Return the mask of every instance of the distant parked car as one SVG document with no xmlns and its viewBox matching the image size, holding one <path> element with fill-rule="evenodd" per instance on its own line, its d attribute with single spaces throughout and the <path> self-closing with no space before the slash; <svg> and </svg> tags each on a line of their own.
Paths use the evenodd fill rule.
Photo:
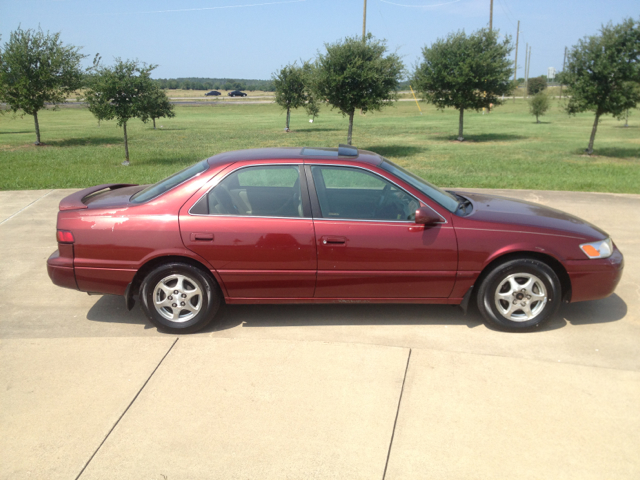
<svg viewBox="0 0 640 480">
<path fill-rule="evenodd" d="M 247 95 L 247 94 L 239 90 L 235 90 L 228 93 L 228 96 L 235 97 L 235 96 L 246 97 Z"/>
<path fill-rule="evenodd" d="M 218 96 L 222 94 L 218 91 L 213 90 L 205 94 L 205 96 Z"/>
</svg>

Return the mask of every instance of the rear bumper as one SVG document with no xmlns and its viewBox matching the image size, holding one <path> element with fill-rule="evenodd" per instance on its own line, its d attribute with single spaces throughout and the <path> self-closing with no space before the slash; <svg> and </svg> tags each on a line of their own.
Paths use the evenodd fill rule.
<svg viewBox="0 0 640 480">
<path fill-rule="evenodd" d="M 622 253 L 615 247 L 613 253 L 609 258 L 601 260 L 591 260 L 569 261 L 566 262 L 567 271 L 571 281 L 571 302 L 601 299 L 607 297 L 613 293 L 621 278 L 624 267 L 624 259 Z"/>
<path fill-rule="evenodd" d="M 51 254 L 47 261 L 47 271 L 50 278 L 53 283 L 58 286 L 71 289 L 78 290 L 73 263 L 73 259 L 65 257 L 61 257 L 59 251 L 57 250 Z"/>
</svg>

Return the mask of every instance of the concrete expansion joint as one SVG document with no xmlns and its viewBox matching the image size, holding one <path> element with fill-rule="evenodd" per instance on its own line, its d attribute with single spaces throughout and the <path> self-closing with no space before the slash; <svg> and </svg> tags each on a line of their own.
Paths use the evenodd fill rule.
<svg viewBox="0 0 640 480">
<path fill-rule="evenodd" d="M 412 351 L 410 347 L 407 357 L 407 361 L 404 374 L 401 388 L 395 417 L 390 441 L 384 470 L 382 480 L 385 480 L 394 439 L 400 409 L 408 370 Z"/>
<path fill-rule="evenodd" d="M 1 220 L 0 225 L 4 224 L 5 223 L 25 210 L 47 196 L 55 191 L 56 190 L 50 190 L 45 194 L 30 203 L 18 211 L 13 214 L 2 221 Z"/>
<path fill-rule="evenodd" d="M 107 433 L 102 441 L 75 478 L 77 480 L 80 478 L 88 466 L 120 422 L 132 406 L 158 369 L 177 343 L 179 339 L 179 337 L 174 340 L 174 341 L 143 384 L 134 397 Z"/>
</svg>

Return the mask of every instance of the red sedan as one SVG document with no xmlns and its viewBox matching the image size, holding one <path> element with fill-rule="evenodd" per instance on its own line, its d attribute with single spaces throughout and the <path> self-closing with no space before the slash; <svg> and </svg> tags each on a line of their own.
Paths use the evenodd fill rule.
<svg viewBox="0 0 640 480">
<path fill-rule="evenodd" d="M 623 257 L 609 236 L 599 228 L 569 214 L 528 202 L 481 194 L 442 190 L 375 153 L 342 146 L 338 148 L 288 148 L 245 150 L 220 154 L 196 164 L 156 184 L 148 186 L 110 184 L 84 189 L 61 200 L 57 222 L 58 250 L 47 260 L 48 272 L 54 284 L 91 293 L 123 295 L 129 310 L 138 294 L 145 314 L 161 330 L 176 333 L 196 332 L 211 322 L 222 304 L 353 302 L 459 304 L 465 309 L 473 296 L 486 322 L 506 330 L 532 330 L 554 315 L 561 303 L 598 299 L 612 294 L 623 272 Z"/>
</svg>

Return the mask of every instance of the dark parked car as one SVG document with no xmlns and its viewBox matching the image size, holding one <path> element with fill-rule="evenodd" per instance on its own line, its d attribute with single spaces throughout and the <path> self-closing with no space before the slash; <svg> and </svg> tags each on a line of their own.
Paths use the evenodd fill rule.
<svg viewBox="0 0 640 480">
<path fill-rule="evenodd" d="M 110 184 L 87 188 L 60 201 L 57 223 L 58 250 L 47 260 L 49 276 L 56 285 L 94 293 L 123 295 L 130 310 L 137 294 L 150 321 L 164 331 L 183 333 L 200 330 L 214 318 L 222 303 L 242 304 L 371 302 L 382 303 L 460 304 L 464 310 L 473 296 L 487 323 L 508 330 L 528 330 L 538 327 L 556 312 L 561 303 L 604 298 L 613 292 L 623 272 L 623 257 L 609 236 L 597 227 L 571 215 L 536 204 L 485 194 L 442 190 L 375 153 L 344 146 L 337 148 L 283 148 L 236 151 L 216 155 L 153 185 Z"/>
<path fill-rule="evenodd" d="M 218 96 L 222 94 L 218 91 L 213 90 L 205 94 L 205 96 Z"/>
<path fill-rule="evenodd" d="M 237 96 L 242 97 L 246 97 L 247 95 L 246 93 L 238 90 L 233 90 L 235 91 L 228 92 L 228 96 L 235 97 Z"/>
</svg>

